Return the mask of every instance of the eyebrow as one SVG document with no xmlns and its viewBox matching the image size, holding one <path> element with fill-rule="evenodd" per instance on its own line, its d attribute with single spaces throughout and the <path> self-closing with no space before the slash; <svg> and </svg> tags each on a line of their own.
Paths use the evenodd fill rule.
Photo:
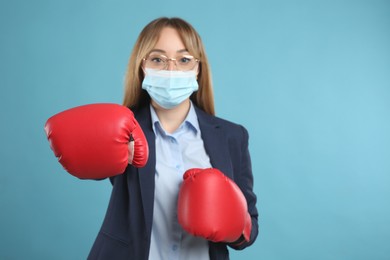
<svg viewBox="0 0 390 260">
<path fill-rule="evenodd" d="M 165 53 L 167 52 L 161 49 L 153 49 L 149 52 L 151 53 L 154 52 Z M 178 53 L 185 53 L 187 52 L 188 54 L 188 50 L 186 49 L 181 49 L 176 52 Z"/>
</svg>

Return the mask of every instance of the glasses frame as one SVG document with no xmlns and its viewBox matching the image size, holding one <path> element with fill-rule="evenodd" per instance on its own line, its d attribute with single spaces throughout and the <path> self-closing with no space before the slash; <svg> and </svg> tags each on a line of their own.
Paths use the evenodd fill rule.
<svg viewBox="0 0 390 260">
<path fill-rule="evenodd" d="M 176 68 L 178 68 L 177 63 L 177 58 L 170 58 L 162 54 L 161 54 L 157 56 L 159 56 L 164 58 L 165 65 L 164 68 L 158 70 L 166 70 L 169 65 L 169 63 L 170 61 L 174 62 Z M 200 60 L 191 55 L 183 55 L 183 57 L 193 58 L 195 61 L 195 62 L 194 66 L 190 69 L 184 71 L 189 71 L 193 70 L 196 66 L 197 65 L 199 65 Z M 143 67 L 146 68 L 145 65 L 145 63 L 149 58 L 151 54 L 148 54 L 147 57 L 146 57 L 142 59 L 143 63 Z"/>
</svg>

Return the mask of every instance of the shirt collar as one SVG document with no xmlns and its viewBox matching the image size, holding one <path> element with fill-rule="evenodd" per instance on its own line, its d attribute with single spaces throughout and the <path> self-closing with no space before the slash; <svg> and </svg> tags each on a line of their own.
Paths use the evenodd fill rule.
<svg viewBox="0 0 390 260">
<path fill-rule="evenodd" d="M 193 104 L 191 100 L 190 103 L 190 109 L 185 119 L 178 129 L 179 129 L 183 127 L 188 127 L 195 135 L 200 132 L 200 130 L 197 115 Z M 151 117 L 153 130 L 156 135 L 158 131 L 162 131 L 165 133 L 165 132 L 161 126 L 161 124 L 153 106 L 150 104 Z M 155 127 L 158 126 L 157 128 Z"/>
</svg>

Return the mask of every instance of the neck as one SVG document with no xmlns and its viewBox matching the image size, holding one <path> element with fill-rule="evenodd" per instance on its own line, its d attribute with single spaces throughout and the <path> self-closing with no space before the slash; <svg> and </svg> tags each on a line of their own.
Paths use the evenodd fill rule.
<svg viewBox="0 0 390 260">
<path fill-rule="evenodd" d="M 155 110 L 157 115 L 164 130 L 168 132 L 168 133 L 172 133 L 182 124 L 186 117 L 189 111 L 190 107 L 190 101 L 188 98 L 176 107 L 172 109 L 165 109 L 159 106 L 153 101 L 152 100 L 152 105 Z"/>
</svg>

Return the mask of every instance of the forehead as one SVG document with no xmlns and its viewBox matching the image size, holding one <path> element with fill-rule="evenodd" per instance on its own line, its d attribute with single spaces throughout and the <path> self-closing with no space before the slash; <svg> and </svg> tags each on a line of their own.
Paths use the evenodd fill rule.
<svg viewBox="0 0 390 260">
<path fill-rule="evenodd" d="M 176 29 L 170 27 L 166 27 L 161 30 L 158 40 L 153 49 L 157 50 L 162 51 L 168 54 L 171 53 L 181 52 L 186 49 L 186 47 L 179 34 Z"/>
</svg>

